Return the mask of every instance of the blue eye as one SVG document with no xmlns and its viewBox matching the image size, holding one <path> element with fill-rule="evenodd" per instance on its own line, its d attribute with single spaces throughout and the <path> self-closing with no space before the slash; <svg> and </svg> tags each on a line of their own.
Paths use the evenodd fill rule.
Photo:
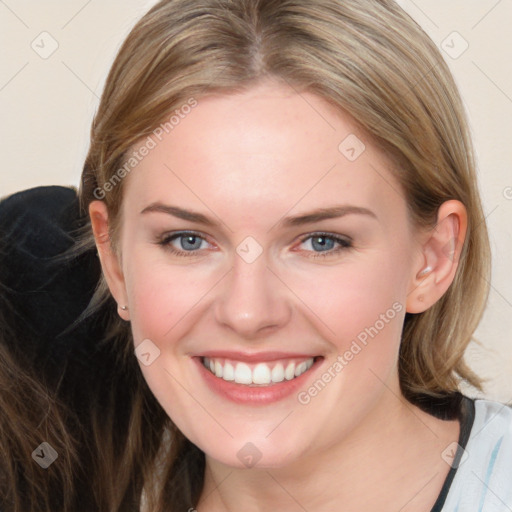
<svg viewBox="0 0 512 512">
<path fill-rule="evenodd" d="M 179 242 L 182 250 L 189 251 L 200 249 L 201 245 L 202 245 L 203 239 L 198 236 L 194 235 L 181 235 L 176 238 Z"/>
<path fill-rule="evenodd" d="M 315 253 L 313 257 L 322 256 L 326 256 L 337 253 L 353 246 L 350 240 L 336 236 L 323 233 L 317 233 L 308 236 L 302 239 L 301 244 L 306 246 L 302 249 Z"/>
<path fill-rule="evenodd" d="M 181 256 L 197 256 L 201 254 L 203 250 L 208 249 L 211 245 L 204 236 L 198 234 L 193 232 L 178 232 L 164 235 L 156 242 L 174 255 Z M 311 253 L 309 257 L 326 257 L 334 255 L 353 246 L 350 239 L 345 238 L 325 233 L 314 233 L 303 238 L 300 243 L 301 249 L 307 253 Z"/>
<path fill-rule="evenodd" d="M 195 233 L 185 232 L 181 232 L 163 236 L 158 244 L 168 249 L 173 253 L 178 255 L 189 256 L 195 255 L 200 250 L 208 248 L 209 244 L 205 238 Z"/>
</svg>

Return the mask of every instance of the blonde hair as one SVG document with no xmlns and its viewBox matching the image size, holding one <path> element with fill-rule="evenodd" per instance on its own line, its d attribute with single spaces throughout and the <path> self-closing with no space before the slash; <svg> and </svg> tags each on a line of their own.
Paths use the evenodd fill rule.
<svg viewBox="0 0 512 512">
<path fill-rule="evenodd" d="M 460 378 L 479 388 L 480 381 L 464 362 L 463 354 L 482 315 L 488 292 L 490 257 L 488 237 L 477 186 L 472 145 L 463 106 L 453 78 L 438 49 L 421 28 L 393 0 L 164 0 L 155 5 L 135 26 L 121 48 L 110 71 L 91 132 L 91 145 L 84 167 L 80 197 L 84 212 L 99 190 L 108 190 L 103 198 L 108 208 L 114 242 L 116 238 L 124 180 L 106 187 L 125 164 L 131 148 L 153 132 L 171 112 L 194 98 L 200 103 L 202 96 L 213 92 L 228 94 L 248 89 L 263 79 L 277 80 L 298 90 L 312 92 L 355 119 L 364 134 L 391 159 L 395 176 L 403 188 L 412 219 L 418 226 L 434 226 L 439 205 L 450 199 L 461 200 L 468 212 L 468 230 L 454 281 L 444 296 L 425 313 L 406 316 L 400 350 L 399 373 L 403 394 L 412 402 L 422 395 L 440 395 L 458 390 Z M 184 445 L 189 442 L 183 438 L 175 443 L 167 474 L 167 498 L 172 497 L 172 511 L 196 505 L 203 477 L 193 474 L 200 466 L 189 463 L 187 493 L 179 492 L 180 478 L 169 469 L 176 468 L 177 457 L 188 457 Z M 117 322 L 128 351 L 132 350 L 130 335 L 117 319 L 112 308 L 112 324 Z M 102 304 L 109 291 L 102 279 L 94 303 Z M 163 494 L 149 499 L 153 510 L 163 510 Z M 140 393 L 150 393 L 141 383 Z M 142 408 L 132 412 L 143 416 Z"/>
</svg>

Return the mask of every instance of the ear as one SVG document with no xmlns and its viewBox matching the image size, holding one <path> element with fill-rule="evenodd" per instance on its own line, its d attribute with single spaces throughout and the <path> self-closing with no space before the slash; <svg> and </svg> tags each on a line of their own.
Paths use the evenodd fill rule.
<svg viewBox="0 0 512 512">
<path fill-rule="evenodd" d="M 467 213 L 463 204 L 456 200 L 449 200 L 442 204 L 438 211 L 437 224 L 425 234 L 418 265 L 414 269 L 415 274 L 411 282 L 406 304 L 406 311 L 410 313 L 420 313 L 428 309 L 442 297 L 453 281 L 458 265 L 467 230 Z"/>
<path fill-rule="evenodd" d="M 106 205 L 103 201 L 92 201 L 89 206 L 89 215 L 97 249 L 104 275 L 111 293 L 118 305 L 118 313 L 121 318 L 127 321 L 130 319 L 128 309 L 122 309 L 122 307 L 127 305 L 127 296 L 124 278 L 119 259 L 113 248 L 110 237 L 108 213 Z"/>
</svg>

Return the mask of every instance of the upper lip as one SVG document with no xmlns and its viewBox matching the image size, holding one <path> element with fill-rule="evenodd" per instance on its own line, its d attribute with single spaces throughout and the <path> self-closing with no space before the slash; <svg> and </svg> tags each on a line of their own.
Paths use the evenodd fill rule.
<svg viewBox="0 0 512 512">
<path fill-rule="evenodd" d="M 212 350 L 198 354 L 198 357 L 204 357 L 212 359 L 219 358 L 251 363 L 256 362 L 268 362 L 286 359 L 298 359 L 302 358 L 307 359 L 317 357 L 319 354 L 311 354 L 295 352 L 286 352 L 272 351 L 252 353 L 247 352 L 233 351 Z"/>
</svg>

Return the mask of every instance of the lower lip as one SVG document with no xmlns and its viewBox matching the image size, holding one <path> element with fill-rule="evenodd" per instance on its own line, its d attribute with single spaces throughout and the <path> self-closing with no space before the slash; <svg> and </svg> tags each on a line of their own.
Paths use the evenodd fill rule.
<svg viewBox="0 0 512 512">
<path fill-rule="evenodd" d="M 250 386 L 236 383 L 232 381 L 226 381 L 213 375 L 210 371 L 206 369 L 202 362 L 202 358 L 196 357 L 194 359 L 199 368 L 199 372 L 209 388 L 224 398 L 226 398 L 233 402 L 241 404 L 264 405 L 279 401 L 288 397 L 305 385 L 306 380 L 311 376 L 313 371 L 321 361 L 321 358 L 316 359 L 312 367 L 298 377 L 288 381 L 286 380 L 266 386 Z"/>
</svg>

